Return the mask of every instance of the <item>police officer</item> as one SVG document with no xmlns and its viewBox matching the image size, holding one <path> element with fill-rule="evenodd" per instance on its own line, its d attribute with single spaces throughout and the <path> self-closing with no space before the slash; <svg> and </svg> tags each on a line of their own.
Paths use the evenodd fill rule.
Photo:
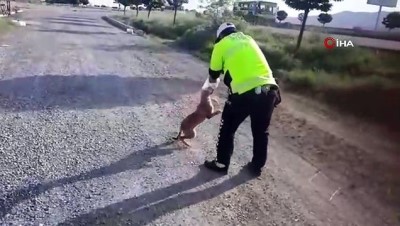
<svg viewBox="0 0 400 226">
<path fill-rule="evenodd" d="M 217 38 L 215 42 L 211 58 L 209 70 L 209 79 L 210 83 L 216 82 L 222 72 L 224 75 L 224 83 L 229 89 L 229 94 L 222 113 L 217 146 L 217 158 L 214 160 L 206 160 L 204 166 L 211 170 L 225 174 L 227 173 L 234 147 L 234 136 L 237 129 L 242 122 L 249 116 L 251 120 L 251 128 L 253 139 L 253 158 L 246 166 L 255 176 L 259 176 L 267 160 L 268 130 L 274 107 L 280 103 L 280 97 L 277 83 L 272 74 L 270 67 L 261 50 L 253 38 L 241 32 L 237 31 L 235 25 L 231 23 L 222 23 L 217 31 Z"/>
</svg>

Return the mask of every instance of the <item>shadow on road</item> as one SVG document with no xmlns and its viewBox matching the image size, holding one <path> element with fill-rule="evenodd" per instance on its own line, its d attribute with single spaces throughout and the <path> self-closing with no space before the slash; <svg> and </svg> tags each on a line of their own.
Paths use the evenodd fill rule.
<svg viewBox="0 0 400 226">
<path fill-rule="evenodd" d="M 59 21 L 48 21 L 49 23 L 60 24 L 71 25 L 78 26 L 95 27 L 109 28 L 109 26 L 100 25 L 92 23 L 76 22 Z"/>
<path fill-rule="evenodd" d="M 87 31 L 73 30 L 55 29 L 37 29 L 37 31 L 42 32 L 59 33 L 75 34 L 82 35 L 115 35 L 119 33 L 111 32 L 95 32 Z"/>
<path fill-rule="evenodd" d="M 6 201 L 0 198 L 0 219 L 4 217 L 15 206 L 22 201 L 34 198 L 56 187 L 61 187 L 65 185 L 88 180 L 104 176 L 117 174 L 129 170 L 137 170 L 145 167 L 146 162 L 150 162 L 152 158 L 171 154 L 171 153 L 178 148 L 166 147 L 173 142 L 165 142 L 165 143 L 132 153 L 125 158 L 115 163 L 74 176 L 63 178 L 43 184 L 38 184 L 23 188 L 11 193 L 4 195 Z"/>
<path fill-rule="evenodd" d="M 21 111 L 50 109 L 54 108 L 67 109 L 104 109 L 121 106 L 131 106 L 142 105 L 149 102 L 163 103 L 176 101 L 182 95 L 189 93 L 196 93 L 201 87 L 201 82 L 187 79 L 154 77 L 122 77 L 114 75 L 98 75 L 94 76 L 82 75 L 73 75 L 69 76 L 55 75 L 46 75 L 42 76 L 37 76 L 17 78 L 9 80 L 0 80 L 0 108 L 7 109 L 16 112 Z"/>
<path fill-rule="evenodd" d="M 200 166 L 200 170 L 198 174 L 192 178 L 172 185 L 168 187 L 149 192 L 138 197 L 127 199 L 121 202 L 113 204 L 86 214 L 81 215 L 75 218 L 68 220 L 58 225 L 145 225 L 168 213 L 208 200 L 216 197 L 252 179 L 250 175 L 246 173 L 244 168 L 236 175 L 215 186 L 207 188 L 203 190 L 188 193 L 182 193 L 197 187 L 210 181 L 215 179 L 220 176 L 207 170 L 204 166 Z"/>
</svg>

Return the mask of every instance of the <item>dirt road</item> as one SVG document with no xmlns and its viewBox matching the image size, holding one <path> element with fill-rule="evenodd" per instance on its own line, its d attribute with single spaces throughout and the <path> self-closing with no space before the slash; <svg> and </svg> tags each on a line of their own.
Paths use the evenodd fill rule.
<svg viewBox="0 0 400 226">
<path fill-rule="evenodd" d="M 268 166 L 260 179 L 252 179 L 240 168 L 250 160 L 252 143 L 248 120 L 238 129 L 232 165 L 228 176 L 218 177 L 200 167 L 205 158 L 213 158 L 219 123 L 219 116 L 202 125 L 190 149 L 166 142 L 176 133 L 180 120 L 193 109 L 199 98 L 199 89 L 207 74 L 207 66 L 186 53 L 180 53 L 141 37 L 126 34 L 101 20 L 106 11 L 43 6 L 32 6 L 22 17 L 29 22 L 27 27 L 18 29 L 8 36 L 0 39 L 1 44 L 10 45 L 0 50 L 0 225 L 93 225 L 97 224 L 116 225 L 360 225 L 399 225 L 400 194 L 399 167 L 399 147 L 382 130 L 357 124 L 357 120 L 338 117 L 321 107 L 316 110 L 312 102 L 300 101 L 297 96 L 285 95 L 283 104 L 276 110 L 271 130 Z"/>
</svg>

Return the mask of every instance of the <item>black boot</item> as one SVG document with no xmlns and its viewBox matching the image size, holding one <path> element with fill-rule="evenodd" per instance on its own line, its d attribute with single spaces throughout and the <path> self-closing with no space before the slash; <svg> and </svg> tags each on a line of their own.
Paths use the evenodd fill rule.
<svg viewBox="0 0 400 226">
<path fill-rule="evenodd" d="M 262 169 L 254 166 L 255 165 L 250 162 L 243 167 L 245 168 L 250 172 L 252 176 L 257 177 L 259 177 L 261 175 L 262 171 Z"/>
<path fill-rule="evenodd" d="M 215 172 L 221 173 L 223 174 L 227 174 L 228 170 L 228 166 L 225 165 L 217 162 L 216 160 L 207 160 L 204 162 L 204 166 L 209 169 Z"/>
</svg>

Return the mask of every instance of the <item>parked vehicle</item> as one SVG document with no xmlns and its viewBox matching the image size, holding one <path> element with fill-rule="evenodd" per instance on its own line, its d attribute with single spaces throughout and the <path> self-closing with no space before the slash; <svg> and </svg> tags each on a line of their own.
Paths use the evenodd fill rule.
<svg viewBox="0 0 400 226">
<path fill-rule="evenodd" d="M 147 7 L 143 4 L 139 5 L 138 4 L 138 9 L 141 10 L 145 10 L 146 8 Z M 135 10 L 136 10 L 136 5 L 132 5 L 131 4 L 130 9 Z"/>
<path fill-rule="evenodd" d="M 236 12 L 241 11 L 245 13 L 247 13 L 246 12 L 250 14 L 255 15 L 259 14 L 267 16 L 275 17 L 277 12 L 279 9 L 278 4 L 274 2 L 262 1 L 240 1 L 234 3 L 233 11 Z"/>
</svg>

